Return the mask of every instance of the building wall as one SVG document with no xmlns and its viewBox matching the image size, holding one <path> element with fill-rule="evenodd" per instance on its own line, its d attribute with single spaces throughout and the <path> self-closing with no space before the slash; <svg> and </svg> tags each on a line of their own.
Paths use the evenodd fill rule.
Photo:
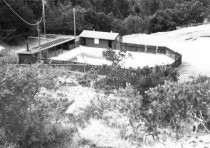
<svg viewBox="0 0 210 148">
<path fill-rule="evenodd" d="M 105 48 L 109 48 L 108 43 L 110 41 L 106 40 L 99 39 L 99 44 L 95 44 L 94 41 L 94 39 L 90 38 L 86 38 L 86 45 L 84 46 L 92 47 Z M 115 41 L 112 41 L 112 48 L 116 48 L 115 43 Z M 81 43 L 83 46 L 82 41 L 84 38 L 81 38 Z"/>
<path fill-rule="evenodd" d="M 34 59 L 32 54 L 18 54 L 19 62 L 19 64 L 32 64 L 36 62 L 35 59 Z"/>
</svg>

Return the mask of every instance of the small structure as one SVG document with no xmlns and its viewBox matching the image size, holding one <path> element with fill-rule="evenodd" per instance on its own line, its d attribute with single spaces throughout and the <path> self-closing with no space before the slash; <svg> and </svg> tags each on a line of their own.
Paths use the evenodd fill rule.
<svg viewBox="0 0 210 148">
<path fill-rule="evenodd" d="M 46 59 L 56 56 L 63 53 L 63 50 L 70 50 L 74 48 L 75 48 L 75 38 L 73 37 L 69 37 L 67 38 L 61 38 L 55 39 L 51 41 L 40 45 L 41 46 L 36 46 L 32 48 L 28 48 L 30 47 L 27 45 L 27 49 L 24 51 L 18 52 L 19 62 L 21 64 L 29 64 L 36 63 L 39 59 L 40 57 Z M 41 52 L 41 56 L 40 54 Z"/>
<path fill-rule="evenodd" d="M 80 39 L 81 45 L 86 46 L 92 47 L 105 48 L 112 48 L 116 49 L 121 47 L 118 46 L 120 46 L 121 38 L 119 34 L 119 33 L 108 32 L 94 31 L 89 30 L 85 30 L 79 35 Z"/>
<path fill-rule="evenodd" d="M 5 48 L 4 47 L 0 45 L 0 51 L 4 50 Z"/>
<path fill-rule="evenodd" d="M 5 44 L 4 44 L 0 42 L 0 57 L 5 55 L 9 52 L 8 49 Z"/>
</svg>

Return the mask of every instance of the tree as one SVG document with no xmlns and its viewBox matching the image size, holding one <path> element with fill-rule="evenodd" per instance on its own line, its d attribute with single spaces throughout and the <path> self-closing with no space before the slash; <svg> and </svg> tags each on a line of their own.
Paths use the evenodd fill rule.
<svg viewBox="0 0 210 148">
<path fill-rule="evenodd" d="M 167 12 L 170 12 L 166 10 L 161 10 L 157 12 L 151 17 L 150 16 L 149 23 L 149 32 L 151 33 L 164 31 L 169 30 L 167 31 L 174 30 L 176 29 L 176 24 L 173 20 L 173 18 L 171 14 Z"/>
<path fill-rule="evenodd" d="M 108 15 L 104 14 L 106 13 L 101 12 L 97 14 L 97 27 L 99 27 L 95 29 L 97 30 L 109 32 L 111 31 L 112 16 Z"/>
<path fill-rule="evenodd" d="M 91 25 L 93 29 L 96 29 L 97 27 L 97 15 L 95 11 L 92 10 L 94 9 L 87 9 L 87 10 L 83 15 L 85 23 L 90 25 L 90 27 Z"/>
<path fill-rule="evenodd" d="M 125 25 L 123 20 L 117 19 L 113 19 L 111 26 L 111 30 L 114 32 L 117 32 L 121 34 L 119 35 L 123 35 L 127 34 L 128 31 L 126 25 Z"/>
<path fill-rule="evenodd" d="M 18 39 L 25 38 L 30 35 L 34 33 L 33 31 L 36 29 L 36 25 L 35 27 L 27 25 L 14 14 L 3 1 L 0 1 L 0 8 L 1 6 L 0 13 L 0 36 L 0 40 L 2 40 L 8 43 L 13 43 L 17 42 Z M 17 0 L 13 1 L 9 0 L 7 1 L 11 6 L 20 16 L 26 20 L 31 23 L 36 23 L 35 15 L 33 13 L 32 9 L 22 0 Z"/>
<path fill-rule="evenodd" d="M 130 12 L 129 7 L 129 2 L 126 0 L 115 0 L 114 3 L 114 13 L 116 17 L 121 19 L 127 17 L 129 14 L 129 10 Z"/>
<path fill-rule="evenodd" d="M 106 14 L 113 12 L 114 7 L 113 9 L 114 1 L 115 0 L 102 0 L 101 5 L 103 9 L 102 12 L 104 12 Z"/>
<path fill-rule="evenodd" d="M 202 2 L 201 2 L 197 0 L 194 0 L 190 1 L 185 1 L 181 3 L 177 3 L 175 9 L 177 13 L 176 15 L 180 16 L 183 20 L 184 25 L 185 24 L 194 23 L 203 22 L 205 15 L 205 11 L 206 13 L 207 9 Z"/>
<path fill-rule="evenodd" d="M 126 26 L 127 30 L 127 34 L 140 33 L 144 32 L 145 26 L 145 22 L 142 18 L 138 16 L 131 15 L 129 16 L 126 18 L 125 17 L 124 23 Z"/>
</svg>

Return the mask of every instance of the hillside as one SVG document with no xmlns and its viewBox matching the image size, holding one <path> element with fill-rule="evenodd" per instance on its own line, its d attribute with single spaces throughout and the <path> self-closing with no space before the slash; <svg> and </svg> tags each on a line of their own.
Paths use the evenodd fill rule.
<svg viewBox="0 0 210 148">
<path fill-rule="evenodd" d="M 209 65 L 210 62 L 208 56 L 210 52 L 208 48 L 210 39 L 208 36 L 210 35 L 210 24 L 193 27 L 190 27 L 179 29 L 175 31 L 157 33 L 148 35 L 144 34 L 136 34 L 125 36 L 123 38 L 124 42 L 128 42 L 137 43 L 160 46 L 161 45 L 169 47 L 183 55 L 183 65 L 179 69 L 181 82 L 187 81 L 189 76 L 193 76 L 204 75 L 210 76 L 210 72 Z M 94 145 L 97 147 L 130 148 L 135 148 L 140 146 L 135 143 L 131 143 L 129 140 L 121 139 L 122 134 L 121 127 L 124 130 L 123 137 L 130 136 L 132 132 L 129 123 L 128 118 L 119 113 L 117 109 L 112 110 L 105 110 L 102 119 L 90 119 L 88 123 L 85 128 L 79 129 L 79 134 L 76 139 L 80 138 L 85 139 L 88 145 Z M 201 148 L 206 148 L 210 146 L 210 137 L 206 134 L 198 136 L 192 133 L 177 141 L 167 135 L 164 141 L 164 136 L 158 137 L 160 141 L 156 143 L 151 136 L 146 137 L 146 144 L 152 144 L 152 146 L 145 145 L 144 148 L 148 148 L 152 147 L 159 148 Z M 100 98 L 104 96 L 100 93 L 96 93 L 94 98 L 90 99 L 89 97 L 88 102 L 84 101 L 86 103 L 83 107 L 87 109 L 89 105 L 90 106 L 96 106 L 100 108 Z M 83 101 L 78 100 L 73 105 L 69 107 L 67 113 L 74 115 L 76 110 L 76 116 L 80 116 L 78 114 L 78 110 L 80 108 Z M 107 102 L 115 101 L 121 98 L 121 94 L 117 92 L 109 96 L 105 96 Z M 86 92 L 95 91 L 92 88 Z M 76 104 L 80 104 L 78 108 L 77 109 Z M 166 133 L 170 132 L 165 129 Z M 101 97 L 96 97 L 99 95 Z M 93 99 L 92 103 L 90 102 Z"/>
<path fill-rule="evenodd" d="M 156 84 L 154 88 L 147 89 L 144 93 L 140 95 L 136 92 L 135 88 L 147 87 L 148 76 L 137 79 L 135 84 L 144 82 L 142 86 L 128 85 L 125 89 L 121 88 L 117 89 L 100 80 L 105 77 L 98 78 L 94 73 L 83 74 L 71 72 L 65 69 L 51 68 L 40 65 L 25 66 L 24 70 L 20 67 L 10 67 L 9 73 L 6 66 L 2 67 L 0 78 L 2 89 L 0 96 L 5 99 L 10 98 L 19 98 L 24 101 L 30 98 L 38 104 L 37 113 L 42 113 L 45 117 L 51 117 L 44 122 L 41 116 L 33 116 L 39 119 L 40 124 L 45 124 L 42 128 L 49 143 L 53 140 L 59 143 L 61 141 L 69 147 L 82 148 L 99 148 L 103 147 L 118 148 L 136 148 L 141 147 L 146 148 L 150 148 L 154 147 L 159 148 L 167 147 L 174 148 L 205 148 L 210 147 L 210 142 L 209 131 L 206 127 L 210 128 L 209 122 L 210 110 L 209 111 L 210 82 L 208 78 L 201 77 L 192 82 L 184 82 L 188 76 L 202 74 L 209 75 L 208 41 L 209 43 L 208 32 L 210 29 L 210 24 L 194 27 L 190 27 L 179 29 L 175 31 L 158 33 L 148 35 L 144 34 L 135 34 L 123 37 L 124 41 L 129 42 L 153 45 L 163 45 L 177 51 L 183 55 L 183 65 L 178 69 L 181 74 L 181 82 L 168 81 L 163 85 Z M 22 104 L 14 99 L 12 103 L 18 108 L 3 108 L 9 112 L 15 112 L 22 114 L 21 110 L 17 110 Z M 43 144 L 39 134 L 44 134 L 39 131 L 41 133 L 34 133 L 37 139 L 31 138 L 36 143 L 38 138 Z M 197 128 L 198 132 L 193 131 L 194 126 L 198 124 L 197 119 L 200 126 L 205 123 L 204 127 Z M 54 124 L 54 120 L 58 122 L 56 128 L 49 129 L 48 125 Z M 152 74 L 156 82 L 161 75 Z M 192 115 L 194 111 L 200 112 L 193 119 Z M 124 79 L 124 75 L 117 75 L 119 80 Z M 144 100 L 150 100 L 146 104 L 147 108 L 144 108 Z M 20 90 L 24 87 L 26 90 L 21 91 L 16 91 L 16 86 Z M 15 127 L 13 120 L 7 120 Z M 29 123 L 32 124 L 35 119 L 31 118 Z M 172 123 L 170 121 L 175 119 L 179 119 Z M 29 138 L 22 134 L 22 138 Z M 39 129 L 39 125 L 32 125 L 34 126 Z M 29 113 L 34 113 L 32 108 Z M 179 131 L 174 127 L 179 127 Z M 52 104 L 47 101 L 53 101 Z M 13 83 L 12 87 L 8 87 Z M 96 84 L 100 84 L 98 88 Z M 25 111 L 28 112 L 26 106 Z M 183 118 L 179 118 L 183 114 Z M 17 136 L 20 132 L 16 132 Z M 68 133 L 66 132 L 70 132 L 70 138 Z M 21 75 L 16 74 L 21 72 Z M 33 93 L 32 98 L 30 93 Z M 156 124 L 161 126 L 156 127 Z M 184 116 L 186 120 L 183 120 Z"/>
</svg>

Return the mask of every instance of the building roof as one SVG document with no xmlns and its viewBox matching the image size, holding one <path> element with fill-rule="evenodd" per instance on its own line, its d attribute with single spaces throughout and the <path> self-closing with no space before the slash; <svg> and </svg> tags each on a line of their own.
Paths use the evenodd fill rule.
<svg viewBox="0 0 210 148">
<path fill-rule="evenodd" d="M 80 37 L 87 38 L 94 38 L 98 39 L 111 40 L 115 40 L 119 35 L 119 33 L 107 32 L 94 31 L 88 30 L 84 30 L 80 35 Z"/>
<path fill-rule="evenodd" d="M 40 49 L 39 50 L 39 46 L 36 46 L 32 48 L 31 47 L 29 53 L 28 51 L 18 52 L 20 54 L 33 54 L 41 51 L 44 50 L 57 46 L 73 40 L 76 38 L 74 37 L 70 37 L 72 38 L 61 38 L 45 43 L 40 45 Z"/>
</svg>

